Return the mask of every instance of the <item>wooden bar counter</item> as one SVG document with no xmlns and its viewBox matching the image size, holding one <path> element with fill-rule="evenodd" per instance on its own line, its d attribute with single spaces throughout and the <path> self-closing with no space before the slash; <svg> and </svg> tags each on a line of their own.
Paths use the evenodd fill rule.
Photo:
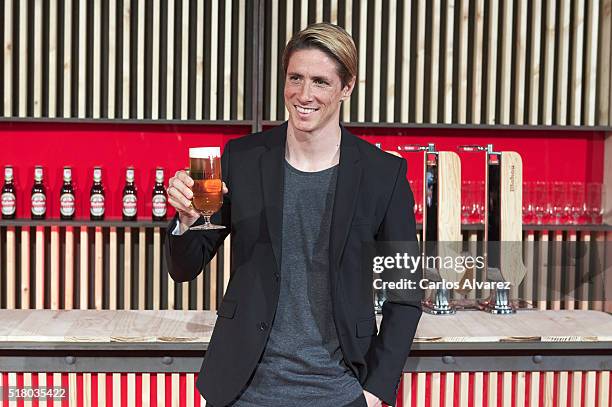
<svg viewBox="0 0 612 407">
<path fill-rule="evenodd" d="M 608 406 L 610 392 L 612 364 L 612 315 L 603 312 L 574 310 L 558 311 L 525 310 L 509 316 L 497 316 L 478 311 L 463 311 L 451 316 L 435 316 L 423 314 L 410 356 L 405 365 L 405 372 L 398 398 L 398 406 L 420 405 L 426 396 L 433 400 L 431 405 L 463 405 L 462 398 L 477 400 L 481 397 L 522 398 L 521 389 L 531 389 L 525 397 L 527 402 L 537 392 L 543 403 L 519 405 L 546 405 L 545 398 L 565 397 L 561 387 L 569 389 L 567 394 L 580 390 L 581 397 L 594 402 L 582 405 Z M 0 375 L 35 375 L 50 371 L 54 374 L 86 375 L 87 379 L 101 374 L 146 376 L 149 384 L 152 377 L 187 375 L 186 391 L 199 397 L 193 385 L 216 320 L 215 311 L 194 311 L 0 310 Z M 440 404 L 441 394 L 455 394 L 457 404 Z M 84 386 L 79 391 L 92 393 L 91 388 Z M 574 381 L 563 381 L 572 376 Z"/>
<path fill-rule="evenodd" d="M 217 317 L 214 311 L 171 311 L 51 310 L 0 310 L 0 370 L 38 371 L 42 368 L 64 371 L 107 371 L 110 367 L 117 371 L 198 371 Z M 407 372 L 447 370 L 507 370 L 510 366 L 522 370 L 566 370 L 580 368 L 584 370 L 612 370 L 612 315 L 596 311 L 543 311 L 529 310 L 506 316 L 497 316 L 478 311 L 465 311 L 449 316 L 435 316 L 423 314 L 406 368 Z M 522 355 L 543 356 L 530 363 L 519 366 L 503 357 L 517 358 Z M 496 357 L 481 365 L 477 360 L 484 355 Z M 67 364 L 62 356 L 75 355 L 73 363 Z M 170 364 L 167 357 L 174 359 Z M 158 361 L 153 355 L 160 355 Z"/>
</svg>

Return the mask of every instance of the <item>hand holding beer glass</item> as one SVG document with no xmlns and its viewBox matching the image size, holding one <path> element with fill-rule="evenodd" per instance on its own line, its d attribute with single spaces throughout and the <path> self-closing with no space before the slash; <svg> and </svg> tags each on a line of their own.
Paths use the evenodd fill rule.
<svg viewBox="0 0 612 407">
<path fill-rule="evenodd" d="M 210 224 L 210 217 L 221 208 L 223 201 L 223 194 L 228 192 L 221 178 L 221 172 L 220 151 L 219 147 L 206 147 L 202 148 L 190 148 L 189 153 L 190 163 L 189 174 L 184 171 L 177 171 L 176 175 L 170 179 L 168 190 L 169 203 L 178 211 L 181 230 L 201 230 L 222 229 L 226 226 Z M 198 226 L 190 227 L 198 219 L 200 215 L 204 217 L 205 223 Z"/>
</svg>

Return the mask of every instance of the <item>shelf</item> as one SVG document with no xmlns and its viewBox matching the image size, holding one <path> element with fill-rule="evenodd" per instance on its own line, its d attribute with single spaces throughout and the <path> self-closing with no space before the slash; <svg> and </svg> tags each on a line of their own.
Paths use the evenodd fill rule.
<svg viewBox="0 0 612 407">
<path fill-rule="evenodd" d="M 68 227 L 79 227 L 83 226 L 92 227 L 131 227 L 135 228 L 144 227 L 157 227 L 165 229 L 169 223 L 170 219 L 163 221 L 153 221 L 150 219 L 146 219 L 134 221 L 123 221 L 120 219 L 114 219 L 99 221 L 95 221 L 84 219 L 80 220 L 78 219 L 69 221 L 57 219 L 38 220 L 26 219 L 16 219 L 12 220 L 0 220 L 0 227 L 12 226 L 21 227 L 26 226 L 35 227 L 39 226 L 48 227 L 55 226 Z"/>
<path fill-rule="evenodd" d="M 533 125 L 469 124 L 399 123 L 377 122 L 350 122 L 342 124 L 348 128 L 412 129 L 440 129 L 463 130 L 527 130 L 550 131 L 571 131 L 594 132 L 612 132 L 612 126 L 587 126 Z M 186 120 L 148 119 L 110 119 L 106 118 L 94 119 L 89 118 L 85 119 L 66 118 L 0 117 L 0 123 L 33 123 L 56 124 L 82 124 L 145 125 L 199 126 L 224 126 L 251 127 L 256 124 L 254 120 L 200 120 L 190 119 Z M 275 121 L 263 120 L 261 125 L 267 127 L 281 125 L 285 121 Z"/>
<path fill-rule="evenodd" d="M 153 125 L 192 126 L 196 125 L 199 126 L 237 126 L 246 127 L 251 126 L 256 122 L 253 120 L 173 120 L 160 119 L 156 120 L 150 119 L 109 119 L 105 118 L 97 119 L 54 118 L 12 118 L 0 117 L 0 124 L 5 123 L 12 123 L 61 124 L 89 124 L 136 125 Z"/>
<path fill-rule="evenodd" d="M 604 224 L 583 224 L 575 225 L 569 224 L 565 225 L 539 224 L 523 224 L 523 230 L 538 231 L 579 231 L 602 232 L 608 232 L 612 231 L 612 225 Z"/>
<path fill-rule="evenodd" d="M 533 125 L 504 125 L 498 124 L 494 125 L 482 124 L 444 124 L 422 123 L 398 123 L 376 122 L 350 122 L 342 124 L 348 128 L 373 128 L 396 129 L 442 129 L 465 130 L 529 130 L 552 131 L 575 131 L 598 132 L 612 132 L 612 126 L 585 126 Z M 268 121 L 264 120 L 262 123 L 263 126 L 275 126 L 280 125 L 284 121 Z"/>
<path fill-rule="evenodd" d="M 562 225 L 550 224 L 523 224 L 523 231 L 574 231 L 605 232 L 612 231 L 612 225 L 602 224 L 581 224 L 577 225 L 567 224 Z M 464 231 L 484 231 L 484 224 L 462 224 L 461 229 Z M 422 230 L 422 224 L 417 224 L 417 230 Z"/>
<path fill-rule="evenodd" d="M 155 227 L 166 228 L 170 220 L 162 221 L 153 221 L 149 219 L 145 219 L 134 221 L 123 221 L 120 219 L 113 219 L 101 221 L 92 221 L 87 219 L 67 221 L 56 219 L 39 220 L 25 219 L 17 219 L 13 220 L 0 220 L 0 227 L 13 226 L 29 226 L 31 227 L 42 226 L 46 227 L 57 226 L 67 227 L 65 226 L 78 227 L 84 226 L 91 227 Z M 602 224 L 560 225 L 544 225 L 526 224 L 522 226 L 524 231 L 552 231 L 605 232 L 612 232 L 612 225 Z M 483 224 L 463 224 L 461 228 L 464 231 L 480 231 L 484 230 Z M 417 224 L 417 230 L 422 230 L 422 224 Z"/>
</svg>

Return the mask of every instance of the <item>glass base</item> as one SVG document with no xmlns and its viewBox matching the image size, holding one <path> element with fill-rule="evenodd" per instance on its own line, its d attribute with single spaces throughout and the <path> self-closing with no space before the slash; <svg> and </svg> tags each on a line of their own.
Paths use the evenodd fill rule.
<svg viewBox="0 0 612 407">
<path fill-rule="evenodd" d="M 209 230 L 224 229 L 225 227 L 226 226 L 212 224 L 208 223 L 210 224 L 204 224 L 196 226 L 191 227 L 187 230 Z"/>
<path fill-rule="evenodd" d="M 210 221 L 211 217 L 211 215 L 201 215 L 204 219 L 204 223 L 200 225 L 190 227 L 188 230 L 210 230 L 225 229 L 225 226 L 221 225 L 212 224 Z"/>
</svg>

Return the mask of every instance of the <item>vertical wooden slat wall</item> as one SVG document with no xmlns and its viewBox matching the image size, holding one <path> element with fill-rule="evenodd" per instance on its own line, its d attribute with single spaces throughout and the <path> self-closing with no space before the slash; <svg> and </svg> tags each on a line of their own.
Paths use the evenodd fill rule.
<svg viewBox="0 0 612 407">
<path fill-rule="evenodd" d="M 199 119 L 222 120 L 248 120 L 252 118 L 249 88 L 252 70 L 250 42 L 252 29 L 253 0 L 179 0 L 165 1 L 123 0 L 95 1 L 75 0 L 24 1 L 6 0 L 2 2 L 2 23 L 3 51 L 0 57 L 0 118 L 20 118 L 157 119 L 174 120 Z"/>
<path fill-rule="evenodd" d="M 349 122 L 568 125 L 608 125 L 612 123 L 611 76 L 612 0 L 493 0 L 392 0 L 263 0 L 264 37 L 259 40 L 264 54 L 263 120 L 282 120 L 286 118 L 283 100 L 282 50 L 291 35 L 312 22 L 335 21 L 353 35 L 358 48 L 360 77 L 352 97 L 343 107 L 342 120 Z M 253 120 L 252 109 L 253 51 L 252 47 L 253 19 L 257 0 L 173 0 L 167 1 L 117 0 L 88 2 L 81 0 L 22 1 L 4 0 L 0 85 L 0 118 L 74 118 L 194 120 Z"/>
<path fill-rule="evenodd" d="M 0 308 L 73 309 L 203 309 L 216 310 L 230 280 L 230 236 L 226 239 L 217 254 L 195 280 L 185 283 L 175 283 L 168 273 L 163 245 L 166 229 L 160 226 L 80 226 L 64 226 L 60 224 L 50 226 L 0 226 Z M 604 270 L 609 269 L 606 251 L 612 243 L 612 233 L 594 230 L 577 230 L 568 226 L 567 230 L 535 230 L 527 228 L 523 233 L 523 259 L 527 273 L 521 284 L 512 290 L 512 298 L 525 300 L 540 309 L 561 309 L 602 310 L 611 300 L 606 295 Z M 475 255 L 482 254 L 482 231 L 467 230 L 463 232 L 464 249 Z M 474 290 L 467 292 L 453 292 L 453 299 L 472 300 L 488 297 L 489 293 L 485 290 Z M 484 272 L 479 268 L 472 277 L 483 282 Z"/>
<path fill-rule="evenodd" d="M 124 227 L 118 226 L 65 226 L 59 224 L 39 226 L 0 226 L 0 309 L 7 309 L 150 309 L 190 309 L 195 310 L 216 309 L 229 281 L 230 273 L 230 256 L 229 237 L 221 246 L 218 253 L 195 281 L 176 284 L 168 274 L 163 245 L 166 231 L 165 227 L 155 226 Z"/>
<path fill-rule="evenodd" d="M 374 0 L 282 0 L 278 2 L 267 0 L 265 4 L 264 79 L 269 88 L 264 91 L 264 120 L 283 120 L 286 116 L 282 95 L 284 78 L 279 66 L 282 49 L 291 35 L 302 28 L 299 22 L 331 21 L 331 15 L 322 14 L 318 8 L 338 10 L 337 22 L 353 35 L 359 54 L 359 78 L 350 101 L 343 106 L 343 120 L 349 122 L 550 125 L 608 125 L 612 115 L 610 53 L 611 28 L 611 0 L 558 1 L 554 0 L 437 0 L 433 1 L 413 0 L 378 1 Z"/>
</svg>

